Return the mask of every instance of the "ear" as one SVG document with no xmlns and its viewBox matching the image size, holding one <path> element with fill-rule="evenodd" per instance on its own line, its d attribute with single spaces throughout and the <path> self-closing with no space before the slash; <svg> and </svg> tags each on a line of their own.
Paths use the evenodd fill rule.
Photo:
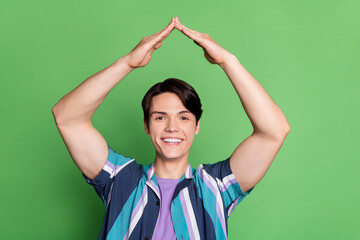
<svg viewBox="0 0 360 240">
<path fill-rule="evenodd" d="M 144 118 L 144 129 L 146 134 L 149 134 L 150 133 L 148 125 L 145 120 Z"/>
<path fill-rule="evenodd" d="M 199 120 L 196 127 L 195 131 L 195 135 L 198 135 L 200 126 L 200 120 Z"/>
</svg>

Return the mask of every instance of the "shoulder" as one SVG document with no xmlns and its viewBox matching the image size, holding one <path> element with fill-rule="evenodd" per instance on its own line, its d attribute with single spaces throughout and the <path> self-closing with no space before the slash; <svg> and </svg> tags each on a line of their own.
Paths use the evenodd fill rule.
<svg viewBox="0 0 360 240">
<path fill-rule="evenodd" d="M 126 156 L 113 150 L 109 145 L 108 147 L 109 151 L 106 163 L 103 169 L 104 170 L 113 176 L 118 175 L 116 174 L 120 173 L 124 174 L 126 172 L 131 173 L 138 172 L 142 172 L 143 168 L 142 164 L 137 163 L 135 159 L 131 157 Z"/>
<path fill-rule="evenodd" d="M 205 175 L 210 177 L 214 179 L 222 179 L 232 174 L 233 174 L 230 167 L 230 157 L 229 157 L 224 160 L 213 163 L 206 163 L 200 164 L 196 170 L 195 176 L 196 175 L 200 175 L 198 176 L 202 177 Z"/>
<path fill-rule="evenodd" d="M 115 165 L 122 165 L 128 162 L 134 161 L 136 160 L 130 157 L 125 156 L 119 153 L 114 150 L 109 146 L 108 147 L 108 154 L 107 161 L 112 164 Z"/>
<path fill-rule="evenodd" d="M 221 194 L 225 195 L 229 194 L 233 196 L 232 198 L 248 195 L 253 189 L 252 188 L 246 192 L 242 191 L 232 170 L 230 166 L 230 156 L 224 160 L 217 162 L 213 163 L 201 164 L 197 169 L 194 175 L 194 179 L 196 183 L 199 187 L 206 186 L 206 188 L 210 188 L 214 194 L 219 191 Z"/>
</svg>

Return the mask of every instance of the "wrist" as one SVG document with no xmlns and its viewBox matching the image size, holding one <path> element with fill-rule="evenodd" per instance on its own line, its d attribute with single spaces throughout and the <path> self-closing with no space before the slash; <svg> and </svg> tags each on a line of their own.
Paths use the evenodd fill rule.
<svg viewBox="0 0 360 240">
<path fill-rule="evenodd" d="M 127 70 L 125 71 L 130 72 L 136 68 L 132 67 L 128 64 L 128 55 L 124 55 L 126 56 L 121 57 L 114 62 L 114 64 L 121 68 Z"/>
<path fill-rule="evenodd" d="M 220 67 L 225 70 L 227 68 L 235 63 L 239 62 L 238 61 L 237 57 L 229 52 L 227 52 L 223 62 L 219 64 Z"/>
</svg>

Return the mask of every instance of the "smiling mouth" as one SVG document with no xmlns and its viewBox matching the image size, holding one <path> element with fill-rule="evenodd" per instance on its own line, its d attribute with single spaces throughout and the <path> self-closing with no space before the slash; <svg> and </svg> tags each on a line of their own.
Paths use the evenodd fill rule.
<svg viewBox="0 0 360 240">
<path fill-rule="evenodd" d="M 180 144 L 183 140 L 184 139 L 176 138 L 161 138 L 161 140 L 167 144 L 176 145 Z"/>
</svg>

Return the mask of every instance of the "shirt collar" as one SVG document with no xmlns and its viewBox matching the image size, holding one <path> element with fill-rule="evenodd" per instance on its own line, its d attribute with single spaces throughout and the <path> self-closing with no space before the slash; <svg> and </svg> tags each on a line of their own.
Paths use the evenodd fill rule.
<svg viewBox="0 0 360 240">
<path fill-rule="evenodd" d="M 144 170 L 146 171 L 147 177 L 146 183 L 155 193 L 159 199 L 161 198 L 160 193 L 159 186 L 157 181 L 156 176 L 154 173 L 154 163 L 152 163 L 145 167 Z M 179 181 L 178 184 L 182 182 L 186 177 L 186 179 L 190 179 L 194 178 L 193 175 L 195 170 L 192 168 L 190 164 L 189 163 L 186 171 Z M 186 185 L 182 185 L 182 188 L 186 187 Z"/>
<path fill-rule="evenodd" d="M 182 177 L 181 177 L 180 181 L 186 178 L 187 179 L 195 178 L 193 176 L 193 169 L 191 165 L 189 163 L 186 171 Z M 147 181 L 149 181 L 154 177 L 155 179 L 154 170 L 154 163 L 153 161 L 150 165 L 150 167 L 147 171 Z"/>
</svg>

